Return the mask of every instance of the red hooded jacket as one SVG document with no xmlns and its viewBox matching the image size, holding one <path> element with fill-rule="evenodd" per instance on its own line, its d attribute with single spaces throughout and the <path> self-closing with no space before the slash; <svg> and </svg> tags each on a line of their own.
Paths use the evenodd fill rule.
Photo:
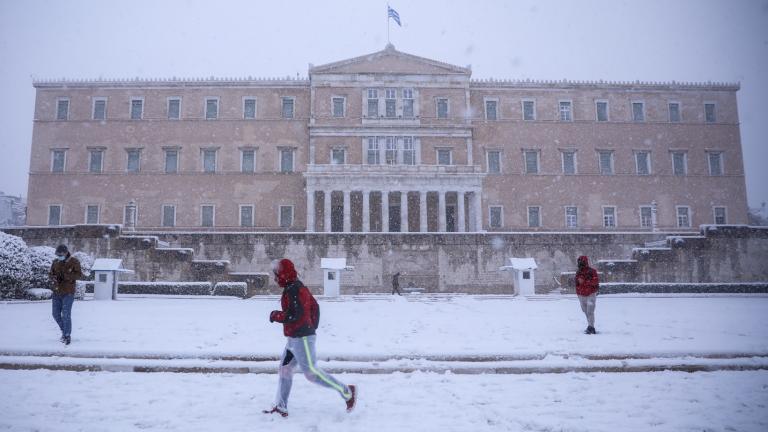
<svg viewBox="0 0 768 432">
<path fill-rule="evenodd" d="M 281 310 L 272 312 L 269 319 L 282 323 L 285 336 L 298 338 L 315 334 L 315 330 L 319 323 L 319 306 L 309 290 L 298 278 L 293 263 L 287 259 L 282 259 L 273 266 L 273 271 L 276 283 L 284 289 L 281 298 Z"/>
<path fill-rule="evenodd" d="M 578 265 L 578 269 L 576 275 L 576 294 L 582 296 L 588 296 L 593 294 L 599 290 L 599 279 L 597 271 L 589 266 L 588 256 L 580 256 L 577 261 Z"/>
</svg>

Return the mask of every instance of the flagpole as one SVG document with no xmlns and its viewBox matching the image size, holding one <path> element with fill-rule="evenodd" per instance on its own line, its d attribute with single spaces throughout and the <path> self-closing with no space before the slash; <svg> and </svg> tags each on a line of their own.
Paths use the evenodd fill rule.
<svg viewBox="0 0 768 432">
<path fill-rule="evenodd" d="M 389 10 L 389 6 L 387 2 L 387 34 L 388 46 L 390 43 L 390 27 Z"/>
</svg>

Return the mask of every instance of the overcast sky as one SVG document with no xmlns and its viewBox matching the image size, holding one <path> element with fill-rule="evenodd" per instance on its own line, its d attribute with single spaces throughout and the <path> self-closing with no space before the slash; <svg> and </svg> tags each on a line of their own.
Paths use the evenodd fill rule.
<svg viewBox="0 0 768 432">
<path fill-rule="evenodd" d="M 209 1 L 133 0 L 129 2 L 79 1 L 0 0 L 0 151 L 0 192 L 26 196 L 34 101 L 32 78 L 267 76 L 306 75 L 308 63 L 321 64 L 377 51 L 385 47 L 387 35 L 386 1 L 361 0 L 289 1 Z M 463 66 L 471 63 L 474 78 L 488 77 L 585 80 L 714 81 L 742 82 L 738 97 L 749 204 L 755 208 L 768 197 L 768 0 L 748 1 L 727 0 L 549 1 L 416 1 L 390 0 L 390 5 L 399 12 L 403 27 L 391 26 L 391 40 L 398 50 Z"/>
</svg>

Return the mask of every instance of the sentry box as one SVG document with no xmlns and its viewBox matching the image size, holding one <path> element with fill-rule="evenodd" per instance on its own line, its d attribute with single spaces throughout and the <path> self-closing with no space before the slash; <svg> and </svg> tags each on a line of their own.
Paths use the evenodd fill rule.
<svg viewBox="0 0 768 432">
<path fill-rule="evenodd" d="M 91 270 L 94 274 L 94 300 L 117 300 L 119 275 L 121 273 L 132 273 L 132 271 L 122 268 L 122 259 L 112 259 L 100 258 L 95 260 Z"/>
<path fill-rule="evenodd" d="M 341 272 L 345 270 L 350 271 L 354 269 L 354 267 L 346 265 L 346 258 L 321 258 L 321 267 L 323 270 L 323 286 L 324 290 L 323 295 L 329 297 L 338 297 L 340 293 Z"/>
<path fill-rule="evenodd" d="M 500 270 L 505 271 L 512 271 L 513 275 L 513 283 L 515 294 L 520 295 L 535 295 L 535 285 L 534 270 L 538 268 L 534 258 L 509 258 L 510 263 L 509 265 L 500 267 Z"/>
</svg>

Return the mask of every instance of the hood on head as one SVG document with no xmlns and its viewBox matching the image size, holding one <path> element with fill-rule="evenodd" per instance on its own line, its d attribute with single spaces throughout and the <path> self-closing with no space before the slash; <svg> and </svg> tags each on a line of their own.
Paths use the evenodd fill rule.
<svg viewBox="0 0 768 432">
<path fill-rule="evenodd" d="M 582 267 L 583 266 L 589 266 L 589 264 L 588 257 L 583 255 L 578 257 L 577 262 L 578 266 Z"/>
<path fill-rule="evenodd" d="M 285 258 L 280 260 L 276 260 L 272 262 L 272 269 L 275 281 L 280 287 L 285 288 L 290 283 L 297 280 L 297 273 L 294 265 L 291 260 Z"/>
</svg>

